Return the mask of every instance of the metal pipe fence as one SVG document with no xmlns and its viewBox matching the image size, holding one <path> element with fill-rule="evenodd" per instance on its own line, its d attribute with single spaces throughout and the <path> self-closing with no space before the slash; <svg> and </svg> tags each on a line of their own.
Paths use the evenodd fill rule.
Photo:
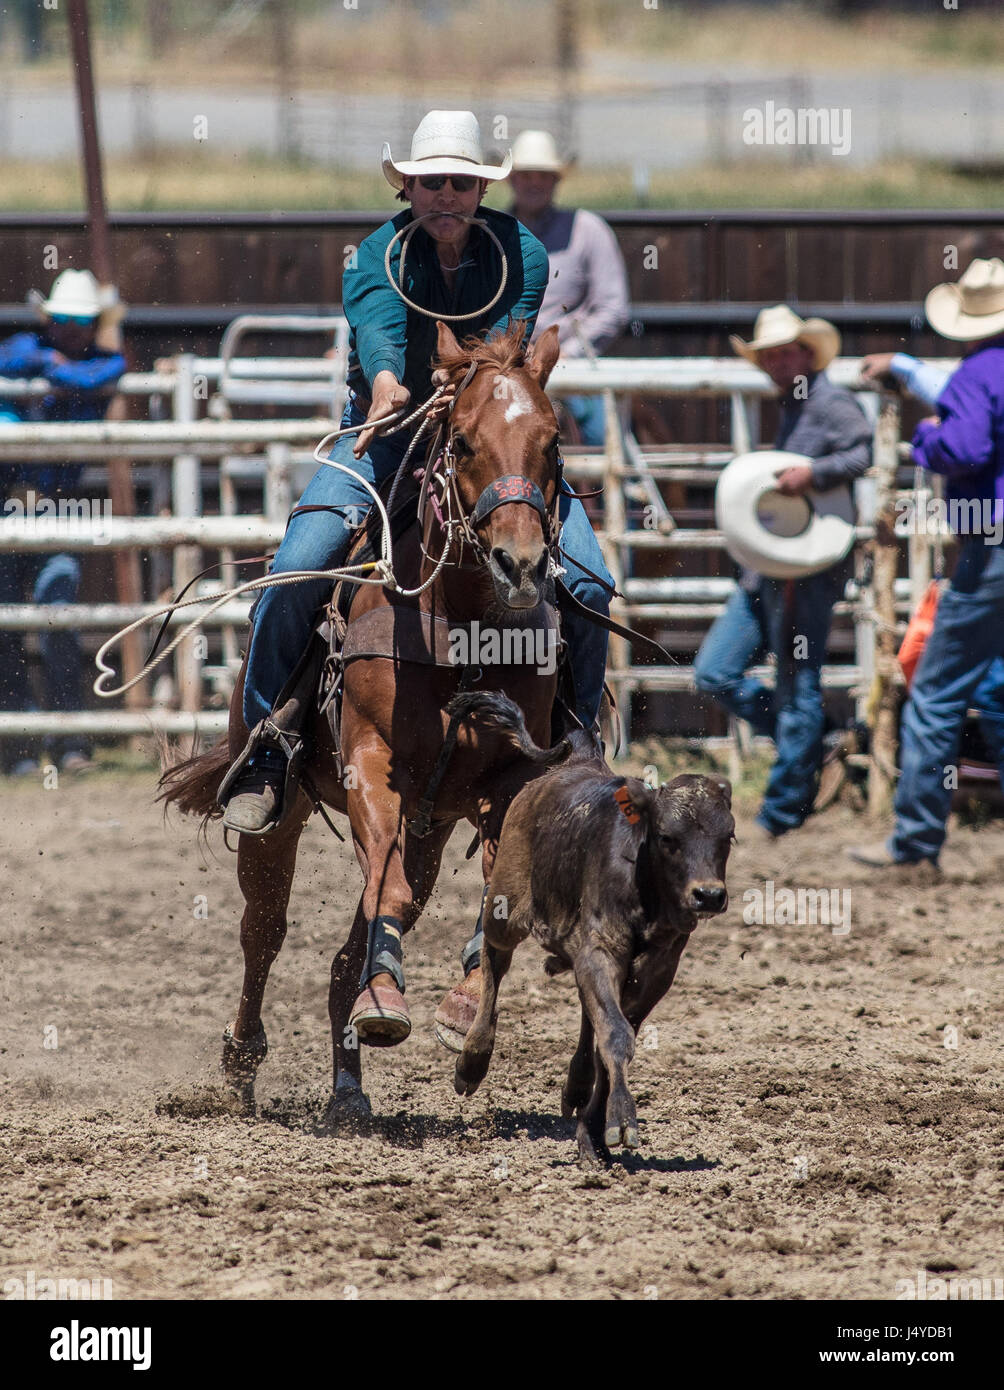
<svg viewBox="0 0 1004 1390">
<path fill-rule="evenodd" d="M 334 387 L 335 361 L 343 384 L 345 331 L 332 319 L 336 358 L 175 358 L 173 371 L 126 374 L 119 387 L 127 395 L 170 401 L 172 419 L 71 424 L 0 423 L 0 462 L 44 462 L 51 466 L 98 463 L 113 453 L 140 460 L 169 486 L 171 515 L 124 517 L 103 515 L 0 516 L 0 552 L 105 552 L 126 548 L 173 556 L 173 582 L 178 587 L 200 572 L 208 552 L 220 559 L 223 582 L 202 585 L 209 597 L 232 584 L 238 554 L 267 552 L 281 540 L 288 511 L 313 465 L 311 449 L 337 422 L 343 398 Z M 604 556 L 623 596 L 613 601 L 612 614 L 620 621 L 644 625 L 658 637 L 670 624 L 707 623 L 717 616 L 735 584 L 726 577 L 677 575 L 635 576 L 635 559 L 653 552 L 665 556 L 667 569 L 688 555 L 720 556 L 725 540 L 713 525 L 676 525 L 660 489 L 667 485 L 709 490 L 707 519 L 716 478 L 731 457 L 759 443 L 758 403 L 775 389 L 763 373 L 739 359 L 606 359 L 559 362 L 547 389 L 554 395 L 601 393 L 606 401 L 607 436 L 604 449 L 568 451 L 566 469 L 572 480 L 604 485 L 596 527 Z M 67 714 L 0 714 L 0 737 L 83 729 L 96 734 L 214 731 L 221 726 L 221 710 L 205 708 L 207 683 L 222 701 L 235 675 L 248 604 L 239 599 L 213 615 L 210 626 L 223 644 L 215 666 L 192 637 L 175 654 L 173 709 L 81 711 Z M 630 395 L 729 400 L 729 437 L 700 446 L 641 448 L 624 423 L 621 402 Z M 27 633 L 74 626 L 85 632 L 112 631 L 157 606 L 102 603 L 66 605 L 0 604 L 0 627 Z M 873 599 L 862 580 L 836 609 L 854 621 L 854 661 L 823 667 L 823 688 L 852 692 L 862 710 L 875 673 Z M 621 706 L 625 738 L 630 738 L 633 699 L 637 695 L 693 691 L 693 668 L 635 664 L 628 642 L 612 640 L 607 676 Z M 895 607 L 904 616 L 930 574 L 930 548 L 913 540 L 908 550 L 909 577 L 896 582 Z M 227 419 L 231 406 L 287 406 L 294 387 L 297 409 L 324 408 L 332 415 L 265 420 Z M 873 537 L 871 487 L 859 484 L 858 549 Z M 856 359 L 837 359 L 827 371 L 834 381 L 860 390 Z M 0 381 L 0 399 L 40 394 L 48 383 Z M 652 527 L 633 525 L 632 504 L 657 497 Z M 259 488 L 258 510 L 241 515 L 239 488 Z M 215 482 L 220 513 L 205 515 L 207 489 Z M 290 315 L 290 328 L 317 330 L 317 319 Z M 872 421 L 878 420 L 878 397 L 866 390 L 863 401 Z M 174 619 L 189 622 L 192 609 Z"/>
</svg>

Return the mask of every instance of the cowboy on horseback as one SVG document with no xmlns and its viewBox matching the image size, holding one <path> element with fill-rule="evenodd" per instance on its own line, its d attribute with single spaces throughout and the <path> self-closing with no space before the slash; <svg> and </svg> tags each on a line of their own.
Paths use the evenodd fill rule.
<svg viewBox="0 0 1004 1390">
<path fill-rule="evenodd" d="M 507 177 L 511 155 L 499 167 L 484 164 L 478 120 L 471 112 L 430 111 L 413 135 L 411 160 L 397 163 L 384 145 L 382 171 L 409 207 L 363 240 L 344 277 L 343 304 L 350 325 L 349 392 L 342 428 L 359 428 L 426 399 L 433 393 L 432 360 L 436 345 L 435 317 L 465 320 L 466 332 L 483 337 L 521 319 L 532 334 L 547 283 L 548 255 L 538 240 L 510 215 L 479 206 L 489 183 Z M 247 728 L 260 734 L 227 776 L 224 827 L 253 836 L 271 831 L 282 819 L 288 748 L 262 728 L 310 640 L 318 612 L 330 596 L 331 580 L 319 579 L 267 588 L 255 606 L 242 709 Z M 372 499 L 361 479 L 377 487 L 397 472 L 416 426 L 388 436 L 371 427 L 338 440 L 329 458 L 351 468 L 357 476 L 322 464 L 307 488 L 273 561 L 272 574 L 343 566 L 353 534 Z M 567 586 L 579 603 L 606 617 L 613 584 L 581 502 L 563 493 L 558 507 Z M 575 692 L 576 715 L 588 729 L 597 718 L 604 679 L 607 633 L 577 612 L 562 613 Z M 425 219 L 410 238 L 403 285 L 400 234 L 416 219 Z M 491 234 L 470 221 L 476 215 L 485 222 Z M 403 294 L 387 278 L 393 273 Z"/>
</svg>

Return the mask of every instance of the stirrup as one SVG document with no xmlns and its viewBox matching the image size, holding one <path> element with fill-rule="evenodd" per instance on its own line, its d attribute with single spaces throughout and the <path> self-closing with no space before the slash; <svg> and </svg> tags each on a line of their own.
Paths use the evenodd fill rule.
<svg viewBox="0 0 1004 1390">
<path fill-rule="evenodd" d="M 243 830 L 238 833 L 254 836 L 270 834 L 281 826 L 295 802 L 305 754 L 305 743 L 301 734 L 284 732 L 267 717 L 258 723 L 251 732 L 248 742 L 223 778 L 217 793 L 217 803 L 224 809 L 228 804 L 238 779 L 257 752 L 270 748 L 281 752 L 286 760 L 284 780 L 276 821 L 258 831 Z"/>
</svg>

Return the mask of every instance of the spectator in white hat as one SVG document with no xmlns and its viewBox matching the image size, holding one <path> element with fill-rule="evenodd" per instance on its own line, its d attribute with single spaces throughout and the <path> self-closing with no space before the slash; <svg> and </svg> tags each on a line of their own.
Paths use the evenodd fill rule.
<svg viewBox="0 0 1004 1390">
<path fill-rule="evenodd" d="M 519 135 L 513 143 L 510 182 L 514 198 L 512 214 L 533 232 L 548 250 L 550 273 L 534 336 L 538 336 L 553 324 L 558 325 L 562 357 L 570 358 L 602 354 L 624 328 L 629 318 L 629 294 L 625 265 L 614 233 L 604 220 L 588 210 L 556 207 L 554 201 L 559 183 L 568 166 L 559 156 L 553 137 L 548 132 L 529 130 Z M 584 445 L 604 444 L 604 413 L 602 396 L 565 397 L 565 405 L 578 426 Z"/>
<path fill-rule="evenodd" d="M 0 409 L 0 419 L 46 421 L 90 421 L 103 419 L 116 384 L 126 365 L 123 355 L 98 348 L 95 339 L 103 305 L 97 281 L 89 270 L 67 270 L 57 276 L 48 299 L 34 291 L 29 297 L 40 313 L 43 325 L 36 331 L 19 333 L 0 343 L 0 375 L 12 378 L 46 378 L 51 388 L 43 397 L 21 397 Z M 0 603 L 58 604 L 76 601 L 80 579 L 80 564 L 75 554 L 0 553 Z M 45 707 L 50 710 L 80 710 L 83 706 L 80 642 L 72 629 L 44 630 L 40 637 Z M 39 502 L 72 496 L 84 469 L 80 466 L 0 465 L 0 496 L 35 508 Z M 0 629 L 0 710 L 23 711 L 33 708 L 26 654 L 18 633 Z M 84 736 L 68 736 L 52 743 L 48 751 L 63 771 L 80 772 L 90 765 L 90 747 Z M 38 770 L 36 751 L 28 742 L 17 746 L 5 739 L 0 745 L 0 764 L 4 771 L 26 776 Z"/>
<path fill-rule="evenodd" d="M 762 838 L 772 840 L 801 824 L 812 810 L 823 751 L 824 713 L 821 676 L 833 606 L 843 589 L 843 566 L 839 564 L 799 579 L 774 579 L 743 568 L 736 590 L 709 632 L 694 662 L 697 688 L 712 695 L 735 716 L 749 722 L 756 733 L 773 738 L 777 752 L 756 823 Z M 781 417 L 774 447 L 812 459 L 812 463 L 787 467 L 777 478 L 778 491 L 790 495 L 847 486 L 870 466 L 871 431 L 863 411 L 850 392 L 829 382 L 824 369 L 839 351 L 840 335 L 835 326 L 820 318 L 804 320 L 783 304 L 765 309 L 757 317 L 752 341 L 731 337 L 733 349 L 766 372 L 780 392 Z M 775 689 L 745 674 L 748 666 L 770 650 L 778 657 Z"/>
</svg>

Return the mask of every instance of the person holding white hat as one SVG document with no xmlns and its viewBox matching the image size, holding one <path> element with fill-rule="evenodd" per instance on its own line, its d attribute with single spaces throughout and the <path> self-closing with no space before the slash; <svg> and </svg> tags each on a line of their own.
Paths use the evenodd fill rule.
<svg viewBox="0 0 1004 1390">
<path fill-rule="evenodd" d="M 801 825 L 812 809 L 823 752 L 824 710 L 820 679 L 833 608 L 844 586 L 844 567 L 839 562 L 799 578 L 774 578 L 743 567 L 737 589 L 713 625 L 694 661 L 697 689 L 713 696 L 737 717 L 748 721 L 756 733 L 773 738 L 777 752 L 756 822 L 765 838 L 773 839 Z M 765 308 L 757 317 L 752 341 L 731 337 L 734 350 L 766 372 L 780 391 L 781 418 L 774 447 L 810 460 L 781 468 L 776 479 L 775 490 L 788 497 L 845 489 L 871 465 L 871 431 L 863 410 L 850 392 L 831 383 L 824 370 L 840 350 L 840 334 L 833 325 L 819 318 L 802 319 L 785 305 Z M 745 675 L 746 668 L 769 650 L 777 655 L 775 689 Z"/>
<path fill-rule="evenodd" d="M 58 275 L 47 298 L 34 290 L 29 296 L 44 322 L 38 331 L 18 333 L 0 343 L 0 375 L 12 378 L 46 378 L 52 388 L 43 397 L 22 397 L 0 412 L 2 418 L 44 421 L 90 421 L 104 419 L 115 385 L 127 366 L 123 355 L 97 347 L 95 339 L 104 304 L 97 281 L 89 270 L 67 269 Z M 43 555 L 7 552 L 0 555 L 0 603 L 65 603 L 76 601 L 80 578 L 79 560 L 72 554 Z M 83 709 L 81 654 L 77 634 L 69 629 L 51 629 L 40 636 L 46 707 L 51 710 Z M 4 465 L 3 500 L 17 499 L 21 505 L 71 494 L 84 470 L 82 466 Z M 0 630 L 0 709 L 20 712 L 32 707 L 27 661 L 22 641 L 16 632 Z M 69 736 L 54 743 L 49 752 L 63 771 L 83 771 L 90 765 L 88 741 L 80 736 Z M 38 770 L 32 747 L 3 740 L 0 751 L 5 770 L 26 775 Z"/>
<path fill-rule="evenodd" d="M 626 325 L 629 317 L 629 292 L 625 265 L 614 233 L 604 219 L 585 209 L 557 208 L 554 203 L 557 187 L 567 168 L 549 132 L 530 130 L 522 132 L 513 143 L 510 182 L 514 198 L 512 213 L 536 235 L 547 249 L 551 269 L 534 336 L 557 324 L 563 357 L 601 355 Z M 595 395 L 565 397 L 564 404 L 577 423 L 584 445 L 603 445 L 605 432 L 603 397 Z"/>
<path fill-rule="evenodd" d="M 495 165 L 484 160 L 478 121 L 470 111 L 435 110 L 425 116 L 414 133 L 410 159 L 395 160 L 388 144 L 383 147 L 382 168 L 387 180 L 409 207 L 362 241 L 343 280 L 343 306 L 351 328 L 348 373 L 349 398 L 342 424 L 345 428 L 383 417 L 408 404 L 413 408 L 432 395 L 432 362 L 437 344 L 436 315 L 469 315 L 460 332 L 483 336 L 521 319 L 532 334 L 547 282 L 547 252 L 531 232 L 508 214 L 479 206 L 488 184 L 508 174 L 512 156 Z M 255 606 L 242 711 L 250 731 L 263 724 L 309 641 L 316 612 L 330 593 L 330 580 L 267 588 Z M 293 516 L 272 567 L 273 572 L 331 568 L 343 565 L 353 528 L 369 508 L 370 496 L 356 477 L 321 465 L 300 501 L 318 509 Z M 234 767 L 222 822 L 237 832 L 263 834 L 279 822 L 287 759 L 283 749 L 265 742 L 247 765 Z M 570 558 L 568 585 L 581 602 L 605 615 L 609 605 L 603 582 L 614 588 L 581 502 L 569 496 L 561 497 L 562 543 Z M 591 726 L 599 708 L 605 671 L 606 631 L 579 618 L 566 624 L 579 717 Z M 366 429 L 337 441 L 330 456 L 378 486 L 396 471 L 411 438 L 407 430 L 384 436 Z M 411 305 L 388 280 L 384 257 L 395 238 L 419 217 L 429 218 L 410 236 L 404 286 L 400 286 L 401 244 L 392 245 L 391 273 Z M 502 277 L 500 250 L 484 228 L 470 223 L 475 214 L 485 222 L 505 252 L 508 270 L 498 297 Z M 594 573 L 576 570 L 575 559 Z"/>
<path fill-rule="evenodd" d="M 968 519 L 971 529 L 960 535 L 959 554 L 950 586 L 940 597 L 933 628 L 915 672 L 901 724 L 900 774 L 895 800 L 895 828 L 887 841 L 847 849 L 852 858 L 875 869 L 926 861 L 937 866 L 953 792 L 949 771 L 956 765 L 962 725 L 975 694 L 997 658 L 1004 656 L 1004 542 L 1000 531 L 1004 515 L 1004 264 L 999 258 L 974 260 L 957 283 L 938 284 L 924 302 L 928 321 L 941 336 L 964 345 L 964 360 L 937 397 L 937 417 L 920 422 L 912 442 L 915 463 L 946 476 L 949 512 Z"/>
</svg>

